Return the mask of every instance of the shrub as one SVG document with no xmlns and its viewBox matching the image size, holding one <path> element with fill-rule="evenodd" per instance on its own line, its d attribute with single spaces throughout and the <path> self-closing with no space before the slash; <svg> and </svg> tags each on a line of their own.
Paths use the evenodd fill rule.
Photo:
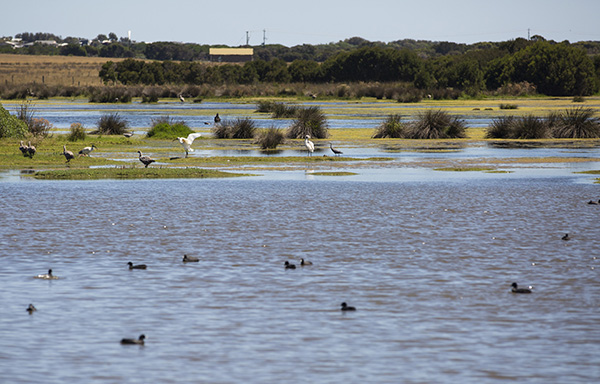
<svg viewBox="0 0 600 384">
<path fill-rule="evenodd" d="M 94 103 L 127 103 L 131 102 L 132 97 L 127 87 L 99 87 L 91 89 L 91 93 L 89 98 L 89 102 Z"/>
<path fill-rule="evenodd" d="M 513 138 L 518 139 L 539 139 L 546 138 L 550 137 L 550 131 L 546 122 L 541 118 L 537 117 L 533 115 L 528 115 L 519 118 L 515 120 Z"/>
<path fill-rule="evenodd" d="M 273 103 L 272 108 L 272 113 L 273 111 L 272 118 L 292 118 L 296 116 L 300 108 L 298 106 L 288 105 L 281 103 Z"/>
<path fill-rule="evenodd" d="M 0 138 L 23 138 L 27 132 L 27 125 L 22 121 L 15 116 L 12 115 L 5 109 L 0 105 Z"/>
<path fill-rule="evenodd" d="M 72 123 L 70 127 L 70 132 L 68 136 L 67 135 L 67 140 L 72 142 L 80 140 L 85 140 L 86 136 L 86 133 L 84 128 L 82 124 L 80 123 Z"/>
<path fill-rule="evenodd" d="M 92 134 L 120 135 L 121 135 L 127 131 L 129 125 L 128 122 L 117 113 L 115 113 L 102 115 L 97 124 L 97 130 L 93 131 Z"/>
<path fill-rule="evenodd" d="M 249 118 L 239 118 L 234 121 L 225 121 L 220 124 L 217 124 L 213 129 L 214 136 L 220 139 L 248 139 L 253 138 L 256 130 L 255 122 Z"/>
<path fill-rule="evenodd" d="M 273 112 L 275 103 L 271 101 L 260 101 L 257 103 L 257 107 L 256 112 L 261 113 L 268 113 Z"/>
<path fill-rule="evenodd" d="M 158 102 L 160 95 L 161 91 L 159 88 L 155 87 L 151 87 L 144 89 L 142 93 L 142 103 L 154 103 Z"/>
<path fill-rule="evenodd" d="M 160 139 L 170 139 L 172 140 L 178 137 L 186 137 L 194 131 L 182 120 L 177 121 L 168 116 L 162 116 L 151 120 L 152 124 L 151 129 L 147 133 L 147 137 L 151 138 Z"/>
<path fill-rule="evenodd" d="M 310 135 L 312 138 L 321 139 L 328 137 L 328 129 L 326 116 L 318 106 L 312 106 L 307 108 L 300 108 L 296 114 L 296 118 L 293 123 L 289 128 L 286 135 L 288 138 L 303 139 L 306 135 Z"/>
<path fill-rule="evenodd" d="M 600 137 L 600 119 L 594 117 L 594 109 L 579 107 L 568 109 L 559 115 L 558 120 L 552 128 L 552 133 L 555 138 L 596 138 Z"/>
<path fill-rule="evenodd" d="M 491 124 L 488 128 L 485 136 L 486 138 L 503 139 L 507 139 L 514 138 L 515 116 L 502 116 L 498 118 L 493 120 Z"/>
<path fill-rule="evenodd" d="M 402 116 L 397 114 L 393 114 L 388 116 L 385 121 L 378 126 L 373 138 L 404 138 L 406 133 L 406 128 L 405 124 L 401 120 Z"/>
<path fill-rule="evenodd" d="M 572 102 L 575 103 L 581 103 L 585 102 L 585 98 L 582 96 L 574 96 Z"/>
<path fill-rule="evenodd" d="M 271 128 L 262 130 L 257 133 L 256 138 L 256 143 L 260 146 L 262 150 L 272 150 L 276 149 L 278 145 L 284 143 L 284 134 L 281 129 L 272 127 Z"/>
<path fill-rule="evenodd" d="M 465 125 L 464 121 L 455 116 L 453 117 L 446 112 L 441 110 L 427 110 L 427 111 L 420 113 L 416 121 L 412 122 L 409 128 L 407 137 L 414 139 L 431 139 L 454 138 L 461 138 L 465 137 Z"/>
<path fill-rule="evenodd" d="M 30 101 L 26 101 L 21 103 L 17 112 L 17 118 L 25 123 L 27 127 L 29 133 L 34 136 L 43 138 L 47 137 L 50 131 L 53 127 L 51 123 L 47 120 L 42 118 L 34 118 L 35 112 Z"/>
<path fill-rule="evenodd" d="M 507 104 L 501 103 L 499 106 L 499 107 L 501 110 L 518 109 L 518 106 L 515 104 Z"/>
</svg>

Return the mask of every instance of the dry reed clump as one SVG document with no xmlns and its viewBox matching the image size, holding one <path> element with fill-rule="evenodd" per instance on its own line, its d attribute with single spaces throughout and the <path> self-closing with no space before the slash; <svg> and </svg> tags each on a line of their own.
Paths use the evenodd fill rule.
<svg viewBox="0 0 600 384">
<path fill-rule="evenodd" d="M 113 135 L 121 135 L 126 132 L 130 124 L 116 112 L 116 113 L 102 115 L 97 124 L 97 129 L 90 134 Z"/>
<path fill-rule="evenodd" d="M 216 138 L 221 139 L 249 139 L 253 138 L 256 130 L 256 126 L 254 121 L 249 118 L 239 118 L 233 121 L 227 120 L 215 125 L 213 128 L 213 133 Z"/>
<path fill-rule="evenodd" d="M 273 127 L 261 130 L 256 134 L 255 143 L 259 145 L 262 150 L 275 150 L 279 144 L 283 144 L 285 140 L 285 136 L 281 129 Z"/>
<path fill-rule="evenodd" d="M 441 110 L 427 110 L 419 114 L 417 119 L 410 123 L 406 134 L 406 138 L 413 139 L 433 139 L 456 138 L 462 138 L 466 137 L 465 131 L 467 126 L 464 121 L 455 116 L 452 116 L 446 112 Z"/>
<path fill-rule="evenodd" d="M 596 138 L 600 137 L 600 119 L 594 116 L 594 110 L 590 108 L 579 107 L 565 110 L 564 112 L 559 114 L 554 125 L 552 127 L 552 136 L 556 138 Z"/>
<path fill-rule="evenodd" d="M 313 106 L 306 108 L 299 108 L 296 114 L 295 119 L 291 126 L 287 129 L 286 138 L 299 139 L 303 139 L 307 135 L 317 139 L 323 139 L 328 137 L 328 125 L 326 117 L 319 106 Z"/>
</svg>

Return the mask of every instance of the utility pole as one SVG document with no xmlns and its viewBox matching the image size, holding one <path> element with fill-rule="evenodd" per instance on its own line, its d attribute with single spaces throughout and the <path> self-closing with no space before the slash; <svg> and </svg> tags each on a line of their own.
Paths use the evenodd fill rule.
<svg viewBox="0 0 600 384">
<path fill-rule="evenodd" d="M 246 31 L 246 46 L 249 46 L 249 31 Z"/>
<path fill-rule="evenodd" d="M 528 28 L 528 40 L 530 40 L 530 28 Z"/>
<path fill-rule="evenodd" d="M 263 48 L 266 44 L 266 31 L 267 30 L 263 29 L 263 44 L 262 42 Z"/>
</svg>

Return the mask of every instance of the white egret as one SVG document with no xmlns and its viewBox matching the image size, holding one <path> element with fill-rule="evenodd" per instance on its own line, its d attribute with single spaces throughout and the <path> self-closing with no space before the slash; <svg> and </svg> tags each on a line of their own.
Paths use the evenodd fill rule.
<svg viewBox="0 0 600 384">
<path fill-rule="evenodd" d="M 89 156 L 90 152 L 97 148 L 93 143 L 90 147 L 86 147 L 80 150 L 78 154 L 80 156 Z"/>
<path fill-rule="evenodd" d="M 514 281 L 511 285 L 512 289 L 511 291 L 514 293 L 532 293 L 531 287 L 527 288 L 518 288 L 518 284 L 515 282 Z"/>
<path fill-rule="evenodd" d="M 335 154 L 333 155 L 340 156 L 338 155 L 343 154 L 343 152 L 332 147 L 332 143 L 330 143 L 330 147 L 331 151 Z"/>
<path fill-rule="evenodd" d="M 145 168 L 147 168 L 149 164 L 150 164 L 156 161 L 148 156 L 144 156 L 141 151 L 138 151 L 139 156 L 139 160 L 145 165 Z"/>
<path fill-rule="evenodd" d="M 309 140 L 311 137 L 310 135 L 306 135 L 305 138 L 305 145 L 307 149 L 308 156 L 311 156 L 314 151 L 314 143 Z"/>
<path fill-rule="evenodd" d="M 66 149 L 66 145 L 63 145 L 63 155 L 65 156 L 67 164 L 68 163 L 74 158 L 74 156 L 73 152 L 69 151 Z"/>
<path fill-rule="evenodd" d="M 173 141 L 178 140 L 179 142 L 183 147 L 186 153 L 186 159 L 188 156 L 188 152 L 192 152 L 194 151 L 191 147 L 195 139 L 201 136 L 201 133 L 192 133 L 187 136 L 187 138 L 182 137 L 178 137 L 178 138 L 173 140 Z"/>
<path fill-rule="evenodd" d="M 138 339 L 135 339 L 123 338 L 120 343 L 124 345 L 144 345 L 145 335 L 143 334 L 141 334 Z"/>
</svg>

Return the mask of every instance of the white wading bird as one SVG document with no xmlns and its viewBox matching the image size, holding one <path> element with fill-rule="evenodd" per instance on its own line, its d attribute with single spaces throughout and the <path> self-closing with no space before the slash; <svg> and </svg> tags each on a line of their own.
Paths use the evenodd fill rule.
<svg viewBox="0 0 600 384">
<path fill-rule="evenodd" d="M 307 149 L 308 153 L 308 156 L 311 156 L 314 151 L 314 143 L 309 140 L 311 137 L 310 135 L 306 135 L 305 138 L 305 145 Z"/>
<path fill-rule="evenodd" d="M 192 144 L 195 139 L 201 136 L 201 133 L 192 133 L 187 136 L 187 138 L 182 137 L 178 137 L 178 138 L 173 140 L 173 141 L 178 140 L 185 150 L 186 154 L 186 159 L 188 156 L 188 152 L 192 152 L 194 151 L 191 147 Z"/>
</svg>

